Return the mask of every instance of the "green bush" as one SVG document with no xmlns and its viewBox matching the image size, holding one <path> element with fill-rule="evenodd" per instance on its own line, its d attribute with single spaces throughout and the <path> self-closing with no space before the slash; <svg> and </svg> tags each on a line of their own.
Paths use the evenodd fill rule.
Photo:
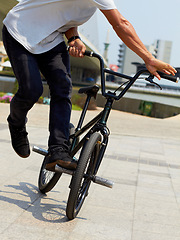
<svg viewBox="0 0 180 240">
<path fill-rule="evenodd" d="M 72 104 L 72 110 L 77 110 L 78 111 L 82 110 L 82 108 L 76 105 Z"/>
</svg>

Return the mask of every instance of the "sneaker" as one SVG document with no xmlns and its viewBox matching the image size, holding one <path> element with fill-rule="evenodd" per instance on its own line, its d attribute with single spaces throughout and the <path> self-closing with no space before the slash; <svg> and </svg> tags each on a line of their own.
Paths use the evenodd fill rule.
<svg viewBox="0 0 180 240">
<path fill-rule="evenodd" d="M 45 168 L 50 171 L 55 171 L 55 168 L 56 164 L 63 168 L 69 169 L 71 170 L 75 170 L 77 166 L 77 162 L 70 156 L 67 150 L 66 150 L 62 147 L 57 147 L 56 149 L 50 150 L 49 155 L 50 156 L 48 160 L 47 161 Z"/>
<path fill-rule="evenodd" d="M 27 134 L 25 126 L 22 128 L 18 128 L 10 124 L 9 123 L 9 127 L 11 138 L 11 140 L 13 148 L 18 155 L 23 158 L 27 158 L 30 154 L 30 150 L 28 138 L 27 139 L 28 132 Z"/>
</svg>

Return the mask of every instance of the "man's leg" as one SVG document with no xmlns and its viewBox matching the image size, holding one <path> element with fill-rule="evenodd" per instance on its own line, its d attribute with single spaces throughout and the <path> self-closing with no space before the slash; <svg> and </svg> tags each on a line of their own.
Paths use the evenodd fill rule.
<svg viewBox="0 0 180 240">
<path fill-rule="evenodd" d="M 13 98 L 10 105 L 10 114 L 8 118 L 9 126 L 11 134 L 13 149 L 22 157 L 28 157 L 30 152 L 29 147 L 29 143 L 27 137 L 27 133 L 25 127 L 28 112 L 41 95 L 43 90 L 40 74 L 38 69 L 38 65 L 36 59 L 34 55 L 30 53 L 10 35 L 5 26 L 3 29 L 3 42 L 12 66 L 14 72 L 19 85 L 19 89 Z"/>
<path fill-rule="evenodd" d="M 76 167 L 76 163 L 72 161 L 68 153 L 69 124 L 70 120 L 71 110 L 71 101 L 70 101 L 72 86 L 71 82 L 70 73 L 69 55 L 66 49 L 65 43 L 63 42 L 48 52 L 44 53 L 39 56 L 39 63 L 40 69 L 47 81 L 49 85 L 51 98 L 50 107 L 50 112 L 49 129 L 50 133 L 48 145 L 52 156 L 50 161 L 54 162 L 58 161 L 61 166 L 73 169 Z M 64 164 L 61 162 L 66 162 Z"/>
</svg>

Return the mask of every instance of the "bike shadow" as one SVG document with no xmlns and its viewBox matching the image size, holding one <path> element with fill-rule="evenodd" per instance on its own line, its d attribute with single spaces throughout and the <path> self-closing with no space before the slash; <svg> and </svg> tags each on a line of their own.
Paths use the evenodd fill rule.
<svg viewBox="0 0 180 240">
<path fill-rule="evenodd" d="M 67 219 L 65 211 L 66 207 L 66 201 L 59 201 L 48 196 L 48 195 L 40 193 L 38 189 L 35 185 L 25 182 L 20 182 L 19 185 L 4 185 L 9 189 L 13 189 L 9 191 L 1 190 L 0 191 L 0 201 L 9 202 L 7 203 L 13 204 L 26 211 L 32 213 L 32 216 L 37 219 L 41 221 L 55 223 L 61 223 L 70 221 Z M 51 192 L 55 192 L 60 193 L 56 191 L 51 191 Z M 12 197 L 15 196 L 14 198 Z"/>
</svg>

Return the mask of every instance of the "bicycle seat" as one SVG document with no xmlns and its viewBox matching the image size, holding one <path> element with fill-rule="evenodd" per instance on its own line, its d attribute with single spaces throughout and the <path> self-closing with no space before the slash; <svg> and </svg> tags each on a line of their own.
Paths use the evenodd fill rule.
<svg viewBox="0 0 180 240">
<path fill-rule="evenodd" d="M 80 93 L 80 94 L 84 93 L 92 97 L 96 98 L 97 93 L 99 90 L 99 86 L 95 85 L 92 86 L 86 87 L 84 87 L 79 89 L 78 93 Z"/>
</svg>

